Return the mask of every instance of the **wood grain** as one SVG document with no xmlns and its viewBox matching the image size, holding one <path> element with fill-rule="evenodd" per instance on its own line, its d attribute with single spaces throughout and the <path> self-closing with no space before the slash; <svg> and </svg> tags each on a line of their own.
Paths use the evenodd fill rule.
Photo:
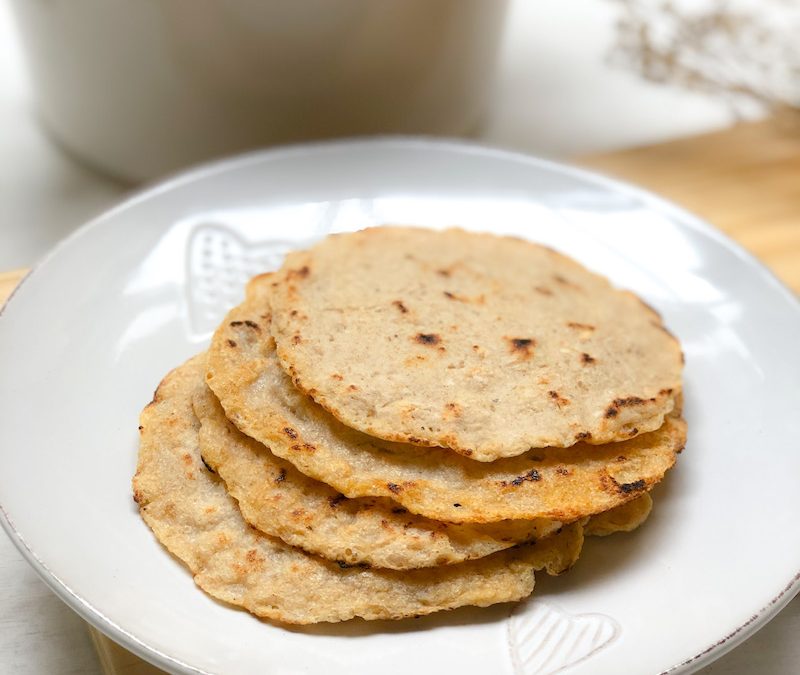
<svg viewBox="0 0 800 675">
<path fill-rule="evenodd" d="M 2 305 L 25 275 L 28 270 L 22 269 L 5 272 L 0 272 L 0 307 Z"/>
</svg>

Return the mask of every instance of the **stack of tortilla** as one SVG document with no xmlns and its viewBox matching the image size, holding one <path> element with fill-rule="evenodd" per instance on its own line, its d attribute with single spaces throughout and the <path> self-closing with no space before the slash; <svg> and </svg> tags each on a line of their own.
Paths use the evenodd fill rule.
<svg viewBox="0 0 800 675">
<path fill-rule="evenodd" d="M 650 306 L 553 250 L 518 239 L 454 230 L 384 227 L 330 236 L 309 250 L 289 253 L 281 270 L 252 279 L 244 302 L 225 317 L 207 351 L 168 374 L 140 418 L 141 448 L 133 492 L 143 517 L 163 545 L 190 568 L 198 586 L 213 596 L 270 619 L 299 624 L 350 619 L 399 619 L 457 607 L 521 600 L 533 591 L 535 570 L 559 575 L 577 562 L 586 534 L 603 535 L 635 528 L 646 519 L 653 504 L 648 491 L 664 477 L 683 447 L 687 428 L 680 416 L 682 354 L 679 345 Z"/>
</svg>

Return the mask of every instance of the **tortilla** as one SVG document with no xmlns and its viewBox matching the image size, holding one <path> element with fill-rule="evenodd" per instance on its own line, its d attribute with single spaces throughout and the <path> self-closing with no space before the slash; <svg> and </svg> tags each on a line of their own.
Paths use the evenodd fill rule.
<svg viewBox="0 0 800 675">
<path fill-rule="evenodd" d="M 681 388 L 682 354 L 677 340 L 666 330 L 659 314 L 631 293 L 613 288 L 608 281 L 551 249 L 518 239 L 453 229 L 442 231 L 405 227 L 383 227 L 329 236 L 310 250 L 289 253 L 278 277 L 254 279 L 252 293 L 271 286 L 272 330 L 280 362 L 296 386 L 348 427 L 387 440 L 448 448 L 482 462 L 519 455 L 533 448 L 571 446 L 579 442 L 600 444 L 627 439 L 660 428 Z"/>
<path fill-rule="evenodd" d="M 606 512 L 592 516 L 584 526 L 584 534 L 595 536 L 607 536 L 619 532 L 630 532 L 642 525 L 650 515 L 653 504 L 651 495 L 646 492 L 637 498 Z"/>
</svg>

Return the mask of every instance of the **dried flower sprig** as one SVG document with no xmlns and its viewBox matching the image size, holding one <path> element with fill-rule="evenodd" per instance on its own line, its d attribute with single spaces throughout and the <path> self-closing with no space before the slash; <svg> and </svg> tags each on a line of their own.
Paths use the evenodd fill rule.
<svg viewBox="0 0 800 675">
<path fill-rule="evenodd" d="M 755 103 L 771 109 L 788 107 L 800 109 L 800 4 L 797 0 L 705 0 L 609 0 L 618 5 L 620 12 L 617 28 L 617 41 L 610 55 L 612 63 L 632 68 L 645 78 L 654 82 L 674 84 L 724 97 L 738 110 L 743 103 Z"/>
</svg>

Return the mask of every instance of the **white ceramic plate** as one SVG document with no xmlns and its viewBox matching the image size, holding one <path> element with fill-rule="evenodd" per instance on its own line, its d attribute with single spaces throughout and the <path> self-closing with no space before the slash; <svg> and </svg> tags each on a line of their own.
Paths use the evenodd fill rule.
<svg viewBox="0 0 800 675">
<path fill-rule="evenodd" d="M 0 497 L 8 533 L 44 580 L 85 619 L 145 658 L 173 672 L 260 673 L 550 673 L 571 665 L 570 673 L 687 672 L 715 658 L 754 631 L 788 602 L 800 586 L 800 455 L 797 451 L 800 318 L 798 303 L 763 267 L 703 222 L 644 192 L 580 171 L 521 156 L 465 145 L 412 140 L 380 140 L 316 145 L 256 154 L 208 166 L 166 182 L 102 216 L 58 247 L 22 284 L 0 316 Z M 242 284 L 252 273 L 277 266 L 286 249 L 305 245 L 328 232 L 385 222 L 450 225 L 521 235 L 554 246 L 641 295 L 664 314 L 668 326 L 681 338 L 686 354 L 685 391 L 690 440 L 676 468 L 656 491 L 654 515 L 639 532 L 588 542 L 576 569 L 555 580 L 541 575 L 533 599 L 517 606 L 462 610 L 399 623 L 358 621 L 300 629 L 284 629 L 213 601 L 195 588 L 189 573 L 160 547 L 137 514 L 129 483 L 136 464 L 138 413 L 165 372 L 202 348 L 225 308 L 242 296 Z"/>
</svg>

